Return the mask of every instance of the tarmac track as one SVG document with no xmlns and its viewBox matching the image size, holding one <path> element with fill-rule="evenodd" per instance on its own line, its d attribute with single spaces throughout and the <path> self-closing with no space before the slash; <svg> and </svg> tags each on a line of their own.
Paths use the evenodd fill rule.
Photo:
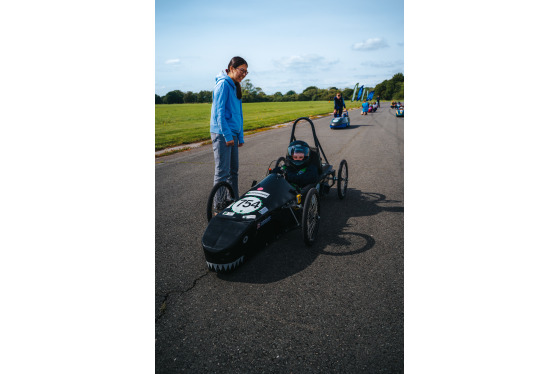
<svg viewBox="0 0 560 374">
<path fill-rule="evenodd" d="M 155 285 L 155 353 L 156 373 L 186 372 L 191 373 L 396 373 L 404 371 L 404 229 L 403 153 L 404 119 L 395 117 L 395 111 L 386 104 L 379 110 L 362 117 L 357 109 L 350 112 L 351 128 L 331 131 L 329 117 L 314 120 L 317 134 L 328 160 L 338 172 L 340 160 L 346 159 L 349 167 L 348 195 L 343 201 L 338 199 L 335 185 L 328 196 L 321 198 L 321 221 L 318 241 L 310 248 L 304 245 L 300 229 L 292 231 L 260 251 L 232 273 L 222 275 L 208 271 L 201 246 L 201 238 L 206 227 L 205 206 L 213 181 L 214 160 L 211 146 L 207 145 L 193 150 L 155 159 L 156 192 Z M 239 194 L 249 190 L 252 180 L 262 180 L 270 162 L 284 155 L 289 141 L 291 125 L 245 137 L 245 146 L 240 149 Z M 295 136 L 300 140 L 305 132 L 299 122 Z"/>
</svg>

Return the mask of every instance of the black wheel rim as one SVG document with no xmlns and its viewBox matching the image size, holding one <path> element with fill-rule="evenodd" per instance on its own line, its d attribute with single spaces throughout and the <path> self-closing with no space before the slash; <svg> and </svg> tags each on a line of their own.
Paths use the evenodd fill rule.
<svg viewBox="0 0 560 374">
<path fill-rule="evenodd" d="M 308 238 L 312 241 L 314 241 L 317 231 L 319 214 L 317 193 L 312 195 L 310 203 L 307 216 L 307 230 Z"/>
<path fill-rule="evenodd" d="M 342 188 L 342 193 L 344 197 L 346 194 L 347 187 L 348 181 L 348 168 L 346 163 L 345 162 L 341 172 Z"/>
<path fill-rule="evenodd" d="M 344 159 L 340 164 L 340 168 L 338 174 L 338 186 L 337 184 L 339 197 L 341 199 L 345 197 L 347 191 L 348 179 L 348 168 L 347 163 Z"/>
<path fill-rule="evenodd" d="M 216 185 L 213 188 L 207 204 L 207 218 L 209 222 L 213 217 L 217 215 L 235 201 L 233 190 L 230 185 L 226 182 L 221 182 Z"/>
<path fill-rule="evenodd" d="M 212 210 L 215 216 L 216 215 L 228 207 L 234 200 L 232 195 L 229 189 L 225 186 L 221 186 L 221 187 L 217 189 L 213 199 Z"/>
</svg>

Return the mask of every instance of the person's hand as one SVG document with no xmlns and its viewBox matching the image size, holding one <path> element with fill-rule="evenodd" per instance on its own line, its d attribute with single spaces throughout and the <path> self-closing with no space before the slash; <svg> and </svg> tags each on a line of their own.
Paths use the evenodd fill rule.
<svg viewBox="0 0 560 374">
<path fill-rule="evenodd" d="M 240 143 L 239 142 L 238 147 L 242 147 L 244 144 L 245 143 Z"/>
<path fill-rule="evenodd" d="M 227 147 L 233 146 L 234 144 L 234 140 L 230 140 L 232 141 L 227 141 L 226 144 Z"/>
</svg>

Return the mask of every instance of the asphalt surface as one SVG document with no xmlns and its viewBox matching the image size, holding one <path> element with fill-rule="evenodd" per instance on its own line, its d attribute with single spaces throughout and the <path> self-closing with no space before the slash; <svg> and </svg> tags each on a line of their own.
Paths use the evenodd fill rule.
<svg viewBox="0 0 560 374">
<path fill-rule="evenodd" d="M 317 134 L 329 162 L 338 170 L 340 161 L 346 158 L 349 169 L 348 197 L 339 201 L 335 187 L 321 201 L 321 219 L 318 241 L 310 248 L 305 246 L 300 230 L 291 231 L 260 251 L 232 273 L 223 275 L 208 271 L 201 245 L 201 239 L 207 225 L 205 213 L 206 202 L 213 183 L 214 160 L 211 146 L 207 145 L 193 150 L 155 159 L 156 194 L 155 263 L 155 363 L 157 373 L 399 373 L 404 371 L 404 197 L 403 156 L 404 118 L 395 118 L 395 111 L 386 104 L 379 110 L 362 117 L 357 109 L 350 112 L 351 128 L 330 130 L 330 116 L 314 120 Z M 252 181 L 264 178 L 269 164 L 285 154 L 289 141 L 291 125 L 245 137 L 245 147 L 240 148 L 239 194 L 249 190 Z M 305 139 L 305 130 L 297 124 L 296 137 Z"/>
</svg>

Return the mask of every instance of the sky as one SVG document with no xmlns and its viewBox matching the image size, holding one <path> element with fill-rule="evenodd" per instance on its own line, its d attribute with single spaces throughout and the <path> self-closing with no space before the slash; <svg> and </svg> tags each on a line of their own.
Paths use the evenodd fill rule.
<svg viewBox="0 0 560 374">
<path fill-rule="evenodd" d="M 319 1 L 284 0 L 280 1 L 195 1 L 155 0 L 155 93 L 161 96 L 172 90 L 190 91 L 213 90 L 215 76 L 226 67 L 232 57 L 241 55 L 248 63 L 248 78 L 255 87 L 260 87 L 267 95 L 294 90 L 299 93 L 308 86 L 347 88 L 353 88 L 357 83 L 372 87 L 400 72 L 404 74 L 404 0 L 348 1 L 323 0 Z"/>
</svg>

